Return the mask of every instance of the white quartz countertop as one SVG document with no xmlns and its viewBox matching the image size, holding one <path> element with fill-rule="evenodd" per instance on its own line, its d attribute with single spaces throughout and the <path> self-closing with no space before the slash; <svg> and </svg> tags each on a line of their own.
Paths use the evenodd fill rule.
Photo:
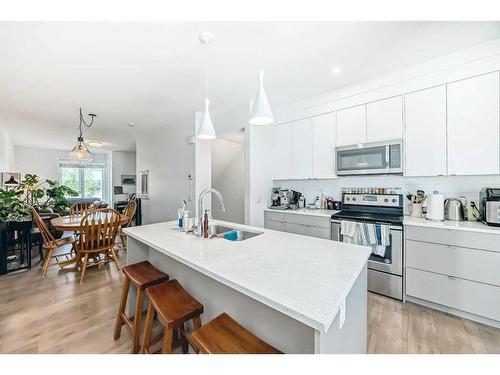
<svg viewBox="0 0 500 375">
<path fill-rule="evenodd" d="M 326 217 L 330 218 L 332 214 L 339 212 L 340 211 L 335 210 L 313 209 L 309 209 L 305 208 L 293 210 L 292 209 L 282 210 L 278 209 L 264 208 L 264 211 L 275 212 L 289 214 L 293 214 L 304 215 L 313 216 Z"/>
<path fill-rule="evenodd" d="M 474 221 L 451 221 L 447 220 L 443 221 L 434 221 L 428 220 L 422 217 L 420 218 L 408 216 L 404 216 L 404 225 L 411 226 L 416 226 L 433 228 L 438 229 L 457 230 L 475 232 L 494 234 L 500 235 L 500 227 L 489 226 L 480 222 Z"/>
<path fill-rule="evenodd" d="M 204 274 L 313 328 L 324 332 L 328 331 L 339 309 L 367 262 L 370 252 L 368 247 L 327 240 L 260 228 L 212 220 L 211 224 L 217 223 L 239 229 L 263 233 L 261 235 L 242 241 L 230 241 L 223 239 L 206 239 L 179 231 L 177 227 L 177 221 L 133 227 L 124 229 L 129 236 Z"/>
</svg>

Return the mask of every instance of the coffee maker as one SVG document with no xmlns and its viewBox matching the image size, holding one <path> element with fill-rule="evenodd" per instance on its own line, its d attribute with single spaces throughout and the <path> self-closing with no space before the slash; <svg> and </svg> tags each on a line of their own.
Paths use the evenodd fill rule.
<svg viewBox="0 0 500 375">
<path fill-rule="evenodd" d="M 301 193 L 295 191 L 286 189 L 282 189 L 278 187 L 272 189 L 272 194 L 271 198 L 272 204 L 269 208 L 275 209 L 279 209 L 284 210 L 289 208 L 297 203 Z"/>
</svg>

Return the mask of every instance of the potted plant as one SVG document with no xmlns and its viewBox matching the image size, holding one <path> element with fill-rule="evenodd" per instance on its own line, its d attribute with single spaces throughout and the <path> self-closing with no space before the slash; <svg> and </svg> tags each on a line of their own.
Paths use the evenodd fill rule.
<svg viewBox="0 0 500 375">
<path fill-rule="evenodd" d="M 7 269 L 7 235 L 12 223 L 22 221 L 31 220 L 31 213 L 22 200 L 22 192 L 15 189 L 0 189 L 0 274 L 6 273 Z"/>
</svg>

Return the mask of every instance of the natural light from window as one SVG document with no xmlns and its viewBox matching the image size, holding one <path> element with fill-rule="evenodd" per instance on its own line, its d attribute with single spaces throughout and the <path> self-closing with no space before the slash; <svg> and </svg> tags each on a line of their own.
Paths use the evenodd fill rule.
<svg viewBox="0 0 500 375">
<path fill-rule="evenodd" d="M 93 165 L 95 164 L 81 166 L 61 163 L 59 169 L 59 182 L 79 192 L 79 197 L 84 198 L 88 198 L 93 197 L 102 200 L 104 199 L 104 189 L 105 169 L 104 165 Z"/>
</svg>

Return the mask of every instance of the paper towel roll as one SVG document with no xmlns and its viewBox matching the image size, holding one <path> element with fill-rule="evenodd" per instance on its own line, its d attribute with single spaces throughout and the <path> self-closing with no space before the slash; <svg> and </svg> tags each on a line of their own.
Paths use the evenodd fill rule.
<svg viewBox="0 0 500 375">
<path fill-rule="evenodd" d="M 444 221 L 444 194 L 439 193 L 435 190 L 432 194 L 428 195 L 427 200 L 427 214 L 426 216 L 427 220 L 438 221 Z"/>
</svg>

